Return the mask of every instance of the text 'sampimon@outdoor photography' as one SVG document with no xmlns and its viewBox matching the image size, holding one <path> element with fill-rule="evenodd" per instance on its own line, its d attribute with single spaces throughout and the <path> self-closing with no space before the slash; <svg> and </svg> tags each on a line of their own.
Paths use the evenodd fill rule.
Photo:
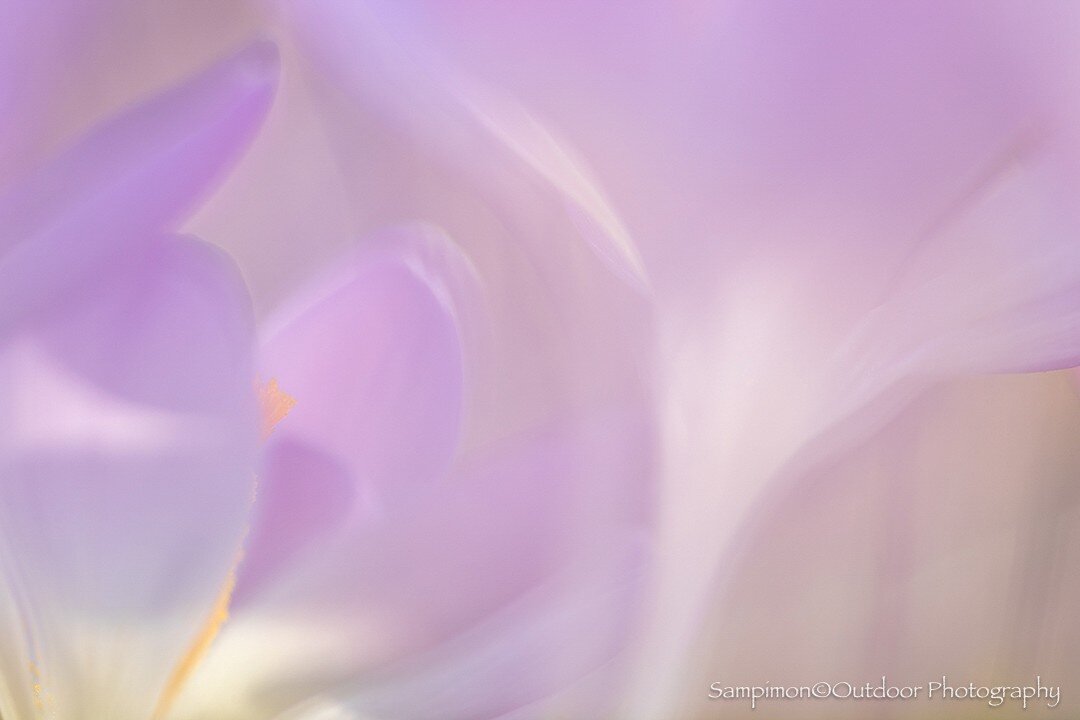
<svg viewBox="0 0 1080 720">
<path fill-rule="evenodd" d="M 983 702 L 992 709 L 1012 704 L 1026 711 L 1033 703 L 1044 703 L 1047 708 L 1057 708 L 1061 700 L 1061 686 L 1045 684 L 1041 676 L 1036 676 L 1027 684 L 993 685 L 953 682 L 946 676 L 919 684 L 892 684 L 885 675 L 877 682 L 821 681 L 808 685 L 777 685 L 769 682 L 759 685 L 726 685 L 720 681 L 709 684 L 708 698 L 718 701 L 744 701 L 753 711 L 767 702 L 809 701 L 820 700 L 879 700 L 907 702 Z"/>
</svg>

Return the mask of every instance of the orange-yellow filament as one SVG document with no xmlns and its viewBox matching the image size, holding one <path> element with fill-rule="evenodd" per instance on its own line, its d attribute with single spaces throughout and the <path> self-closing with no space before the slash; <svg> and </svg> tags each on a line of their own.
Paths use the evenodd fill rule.
<svg viewBox="0 0 1080 720">
<path fill-rule="evenodd" d="M 179 663 L 174 669 L 159 699 L 153 716 L 154 720 L 159 720 L 167 715 L 191 675 L 204 658 L 229 615 L 229 606 L 236 583 L 236 574 L 234 569 L 229 574 L 223 587 L 217 598 L 213 607 L 202 628 Z"/>
<path fill-rule="evenodd" d="M 228 617 L 231 599 L 236 583 L 236 570 L 242 558 L 242 552 L 229 574 L 203 626 L 172 673 L 159 699 L 153 715 L 153 720 L 160 720 L 167 716 L 188 680 L 205 657 Z M 256 388 L 262 412 L 262 433 L 265 440 L 296 405 L 296 399 L 280 389 L 275 378 L 264 384 L 257 384 Z"/>
</svg>

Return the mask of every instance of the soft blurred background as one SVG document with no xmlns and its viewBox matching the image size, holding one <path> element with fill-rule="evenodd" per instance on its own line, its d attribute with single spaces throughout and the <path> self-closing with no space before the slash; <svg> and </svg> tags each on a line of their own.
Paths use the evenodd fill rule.
<svg viewBox="0 0 1080 720">
<path fill-rule="evenodd" d="M 1067 717 L 1080 711 L 1080 400 L 1074 367 L 1080 364 L 1080 8 L 1073 2 L 786 2 L 727 0 L 497 2 L 493 0 L 3 0 L 0 4 L 0 192 L 17 191 L 22 179 L 95 126 L 260 38 L 276 44 L 281 71 L 267 117 L 226 177 L 208 187 L 178 227 L 228 252 L 250 292 L 262 342 L 284 307 L 396 227 L 449 239 L 476 282 L 477 302 L 454 300 L 464 362 L 462 425 L 444 475 L 413 508 L 337 541 L 333 556 L 307 549 L 274 597 L 243 596 L 190 689 L 221 717 L 371 718 L 692 720 L 729 717 L 893 719 Z M 921 702 L 770 701 L 753 713 L 745 702 L 708 700 L 708 686 L 877 682 L 883 674 L 900 686 L 948 678 L 964 685 L 1060 685 L 1060 707 Z M 560 608 L 530 630 L 524 654 L 470 642 L 470 627 L 512 634 L 522 597 Z M 313 606 L 295 598 L 349 575 L 348 591 Z M 611 575 L 619 612 L 583 610 Z M 387 407 L 424 402 L 423 388 L 402 382 Z M 438 664 L 461 647 L 485 647 L 482 661 Z M 537 692 L 482 702 L 521 681 Z M 378 334 L 383 325 L 358 318 L 353 332 Z M 235 662 L 262 679 L 229 680 Z M 433 647 L 414 677 L 409 658 Z"/>
</svg>

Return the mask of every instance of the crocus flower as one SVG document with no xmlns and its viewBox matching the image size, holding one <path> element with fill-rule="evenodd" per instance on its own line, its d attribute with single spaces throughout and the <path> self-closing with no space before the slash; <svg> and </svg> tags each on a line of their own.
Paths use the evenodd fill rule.
<svg viewBox="0 0 1080 720">
<path fill-rule="evenodd" d="M 233 563 L 250 503 L 249 481 L 256 467 L 257 415 L 251 384 L 254 375 L 250 302 L 238 275 L 219 250 L 171 232 L 249 140 L 270 105 L 277 61 L 272 48 L 256 46 L 100 127 L 51 164 L 16 183 L 3 201 L 2 280 L 2 503 L 2 711 L 5 717 L 56 716 L 151 717 L 156 689 L 185 648 Z"/>
<path fill-rule="evenodd" d="M 633 1 L 223 0 L 213 12 L 178 12 L 173 2 L 76 4 L 49 0 L 0 25 L 0 138 L 0 184 L 10 189 L 0 250 L 0 332 L 4 333 L 4 481 L 0 679 L 1 714 L 95 712 L 106 717 L 691 718 L 750 712 L 708 700 L 709 683 L 924 682 L 942 675 L 986 685 L 1076 679 L 1075 559 L 1076 378 L 1052 372 L 1078 364 L 1077 10 L 1067 4 L 912 2 L 897 4 Z M 27 176 L 62 136 L 257 32 L 278 42 L 285 69 L 269 116 L 227 182 L 208 193 L 265 113 L 269 75 L 259 49 L 131 115 L 45 172 Z M 864 717 L 868 706 L 840 701 L 770 705 L 769 717 Z M 966 707 L 894 703 L 880 710 L 896 717 L 954 717 Z M 233 254 L 254 297 L 256 322 L 228 260 L 176 231 L 192 232 Z"/>
<path fill-rule="evenodd" d="M 617 716 L 647 719 L 716 711 L 705 699 L 703 672 L 766 674 L 769 666 L 804 683 L 808 667 L 901 672 L 932 667 L 942 645 L 952 644 L 958 666 L 1003 682 L 1035 661 L 1013 662 L 1003 633 L 928 633 L 918 622 L 943 625 L 992 588 L 1004 593 L 1006 564 L 993 549 L 1009 543 L 1018 521 L 972 509 L 1004 506 L 1031 484 L 1064 503 L 1059 478 L 1069 473 L 1072 391 L 1061 377 L 1036 375 L 1013 387 L 994 375 L 1051 371 L 1077 364 L 1076 85 L 1076 16 L 1066 5 L 912 3 L 886 8 L 835 3 L 630 3 L 348 2 L 279 2 L 281 21 L 305 58 L 353 196 L 372 192 L 368 217 L 415 207 L 474 244 L 476 264 L 492 263 L 512 243 L 541 268 L 565 251 L 566 216 L 616 274 L 649 296 L 654 323 L 648 331 L 663 462 L 664 500 L 656 547 L 662 558 L 632 693 Z M 1060 616 L 1063 600 L 1044 605 L 1016 589 L 1012 608 L 982 605 L 986 626 L 1021 621 L 1032 628 L 1074 627 Z M 797 541 L 823 582 L 758 583 L 756 574 L 787 571 L 771 548 L 798 519 L 807 527 Z M 800 614 L 767 650 L 755 651 L 756 638 L 773 620 L 745 608 L 798 606 L 818 591 L 837 618 L 831 625 Z M 907 513 L 944 474 L 956 497 L 977 496 L 974 506 L 954 501 L 940 514 Z M 1060 443 L 976 422 L 991 410 L 1003 421 L 1012 416 L 1063 429 Z M 822 559 L 836 547 L 877 549 L 853 583 Z M 837 511 L 811 501 L 831 488 L 853 515 L 883 519 L 826 533 Z M 976 558 L 978 570 L 951 583 L 930 584 L 961 560 L 937 567 L 929 557 L 935 547 L 944 556 Z M 1072 665 L 1056 649 L 1025 650 L 1066 679 Z M 1029 562 L 1043 578 L 1075 576 L 1075 564 Z M 958 545 L 968 527 L 995 539 L 982 548 Z M 566 302 L 586 306 L 611 296 L 598 290 Z M 991 476 L 982 460 L 988 445 L 1001 452 Z M 908 594 L 937 600 L 932 611 L 902 600 Z M 1031 466 L 1043 446 L 1054 450 L 1046 468 Z M 496 222 L 470 204 L 479 195 Z M 891 472 L 869 472 L 868 456 Z M 863 612 L 881 620 L 852 623 Z"/>
<path fill-rule="evenodd" d="M 210 245 L 174 232 L 246 146 L 270 107 L 277 78 L 277 51 L 262 42 L 106 122 L 42 168 L 15 182 L 0 211 L 4 226 L 0 289 L 5 300 L 0 343 L 3 592 L 0 596 L 0 713 L 6 718 L 322 717 L 328 712 L 423 718 L 473 718 L 601 707 L 612 698 L 613 668 L 639 597 L 649 442 L 640 408 L 631 403 L 560 403 L 563 413 L 504 430 L 498 438 L 466 438 L 474 381 L 498 336 L 490 333 L 480 278 L 454 243 L 436 229 L 414 224 L 381 232 L 265 322 L 259 343 L 245 285 L 228 257 Z"/>
<path fill-rule="evenodd" d="M 260 374 L 295 396 L 295 405 L 273 431 L 246 556 L 240 568 L 231 621 L 178 716 L 202 717 L 213 710 L 235 717 L 272 717 L 283 709 L 422 718 L 500 717 L 510 712 L 550 713 L 549 694 L 579 684 L 611 661 L 627 633 L 639 595 L 648 465 L 641 462 L 649 440 L 631 408 L 567 417 L 457 456 L 470 374 L 469 322 L 481 319 L 473 270 L 443 234 L 415 225 L 385 232 L 267 323 Z M 598 506 L 578 495 L 582 486 L 618 488 L 618 507 Z M 610 703 L 610 698 L 592 696 L 587 703 Z M 267 654 L 268 637 L 279 649 Z"/>
</svg>

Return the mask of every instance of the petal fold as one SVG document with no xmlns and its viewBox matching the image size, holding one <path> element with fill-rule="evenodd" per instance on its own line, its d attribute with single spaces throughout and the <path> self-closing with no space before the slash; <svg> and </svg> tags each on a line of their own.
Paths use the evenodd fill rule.
<svg viewBox="0 0 1080 720">
<path fill-rule="evenodd" d="M 577 234 L 610 271 L 643 294 L 650 288 L 645 266 L 631 235 L 578 154 L 546 124 L 512 98 L 460 71 L 422 31 L 425 25 L 424 10 L 401 3 L 375 2 L 362 5 L 338 0 L 284 2 L 285 16 L 303 52 L 358 106 L 403 127 L 428 150 L 508 208 L 521 203 L 515 189 L 526 184 L 537 196 L 553 202 L 554 212 L 572 224 Z M 542 245 L 532 249 L 539 255 L 546 251 Z"/>
</svg>

